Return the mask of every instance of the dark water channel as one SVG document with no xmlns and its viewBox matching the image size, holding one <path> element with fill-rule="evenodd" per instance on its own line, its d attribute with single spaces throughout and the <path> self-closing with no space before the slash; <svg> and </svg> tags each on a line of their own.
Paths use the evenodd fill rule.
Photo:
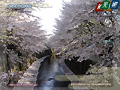
<svg viewBox="0 0 120 90">
<path fill-rule="evenodd" d="M 69 81 L 59 81 L 55 80 L 55 76 L 58 75 L 64 75 L 64 72 L 60 65 L 55 61 L 51 63 L 50 62 L 50 57 L 47 57 L 41 64 L 40 68 L 39 69 L 39 73 L 38 74 L 36 83 L 39 85 L 35 87 L 34 90 L 73 90 L 68 88 L 68 84 L 72 83 Z"/>
</svg>

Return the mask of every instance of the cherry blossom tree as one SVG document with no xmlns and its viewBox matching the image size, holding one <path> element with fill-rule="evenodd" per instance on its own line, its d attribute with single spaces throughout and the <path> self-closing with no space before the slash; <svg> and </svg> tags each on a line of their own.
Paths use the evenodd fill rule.
<svg viewBox="0 0 120 90">
<path fill-rule="evenodd" d="M 3 6 L 0 11 L 1 12 L 0 17 L 0 42 L 5 48 L 4 54 L 5 53 L 6 53 L 8 57 L 8 60 L 7 60 L 9 64 L 8 66 L 9 68 L 8 73 L 0 73 L 1 76 L 0 79 L 2 81 L 1 83 L 1 87 L 3 84 L 3 86 L 9 83 L 10 78 L 12 78 L 16 75 L 17 75 L 16 72 L 19 71 L 17 67 L 18 65 L 19 67 L 19 62 L 23 67 L 24 71 L 29 67 L 28 62 L 29 59 L 32 59 L 37 60 L 37 58 L 32 54 L 37 53 L 38 53 L 46 49 L 45 43 L 47 38 L 46 37 L 46 32 L 40 28 L 42 27 L 40 24 L 40 18 L 32 14 L 32 11 L 35 9 L 19 8 L 8 8 L 7 5 L 8 2 L 4 1 L 0 1 L 1 2 Z M 19 78 L 13 78 L 16 79 L 16 80 Z M 22 69 L 20 72 L 23 71 Z M 6 0 L 8 1 L 10 0 Z M 10 70 L 12 71 L 9 71 Z M 12 77 L 11 76 L 12 74 Z"/>
<path fill-rule="evenodd" d="M 101 67 L 106 66 L 104 67 L 110 66 L 115 66 L 113 67 L 112 68 L 112 70 L 115 71 L 115 67 L 120 63 L 119 59 L 120 57 L 119 48 L 120 46 L 119 39 L 120 41 L 119 36 L 120 28 L 119 30 L 120 25 L 119 14 L 119 7 L 118 10 L 114 10 L 110 12 L 105 10 L 102 12 L 96 11 L 94 10 L 98 2 L 101 1 L 102 3 L 102 0 L 77 0 L 73 0 L 69 3 L 64 3 L 63 10 L 60 12 L 62 12 L 61 19 L 55 21 L 57 22 L 55 36 L 54 35 L 51 39 L 52 43 L 51 42 L 51 47 L 55 48 L 55 52 L 61 56 L 61 57 L 66 58 L 69 60 L 75 56 L 80 58 L 76 60 L 79 62 L 80 62 L 84 61 L 82 60 L 95 59 L 95 56 L 99 57 L 99 59 L 95 60 L 96 64 L 92 66 L 91 64 L 91 67 Z M 111 78 L 116 72 L 110 73 L 109 68 L 106 69 L 102 68 L 101 68 L 96 70 L 96 72 L 103 71 L 102 73 L 104 74 L 103 77 L 99 77 L 102 79 L 95 78 L 96 80 L 95 82 L 97 83 L 103 79 L 104 81 L 106 77 L 107 78 Z M 88 71 L 93 72 L 97 69 L 92 68 L 94 69 L 92 69 Z M 91 79 L 89 78 L 88 77 L 87 82 Z"/>
<path fill-rule="evenodd" d="M 93 75 L 91 76 L 83 76 L 79 77 L 81 81 L 82 80 L 86 83 L 90 84 L 91 83 L 100 84 L 98 83 L 102 82 L 106 83 L 106 80 L 110 80 L 109 79 L 114 77 L 118 83 L 120 83 L 120 79 L 117 74 L 116 70 L 117 70 L 120 63 L 119 58 L 120 60 L 120 51 L 119 53 L 120 44 L 119 40 L 120 40 L 119 36 L 120 30 L 120 22 L 119 15 L 120 17 L 119 8 L 110 12 L 105 10 L 102 12 L 98 12 L 94 10 L 98 2 L 102 2 L 102 0 L 73 0 L 69 3 L 64 3 L 63 10 L 60 12 L 62 12 L 61 19 L 55 21 L 57 22 L 55 36 L 54 36 L 49 40 L 52 41 L 51 46 L 53 48 L 55 48 L 55 52 L 63 59 L 65 58 L 69 60 L 72 60 L 73 57 L 79 57 L 79 59 L 77 59 L 77 62 L 83 62 L 81 61 L 90 59 L 96 62 L 97 63 L 93 65 L 89 65 L 93 68 L 91 68 L 86 72 L 93 73 L 102 73 L 102 77 L 101 75 L 97 76 L 97 77 Z M 93 88 L 95 87 L 89 86 L 87 87 L 89 88 Z M 96 56 L 100 58 L 95 58 Z M 109 67 L 107 66 L 111 66 L 111 68 Z"/>
<path fill-rule="evenodd" d="M 117 11 L 108 12 L 106 11 L 101 12 L 97 12 L 94 10 L 98 1 L 96 2 L 88 1 L 84 1 L 74 0 L 73 2 L 69 3 L 65 3 L 62 11 L 61 20 L 57 20 L 57 27 L 56 25 L 57 30 L 55 33 L 55 35 L 51 40 L 53 39 L 54 43 L 50 46 L 52 46 L 58 50 L 64 50 L 63 53 L 64 53 L 66 57 L 79 56 L 80 56 L 79 60 L 78 61 L 86 60 L 86 59 L 90 58 L 90 56 L 94 55 L 98 55 L 105 60 L 105 57 L 108 61 L 112 59 L 113 51 L 113 45 L 117 37 L 119 31 L 117 27 L 115 26 L 117 25 L 116 18 Z"/>
</svg>

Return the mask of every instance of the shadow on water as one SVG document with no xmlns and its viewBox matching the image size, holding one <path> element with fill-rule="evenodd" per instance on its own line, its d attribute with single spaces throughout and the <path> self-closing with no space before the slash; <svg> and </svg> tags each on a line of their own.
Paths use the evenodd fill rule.
<svg viewBox="0 0 120 90">
<path fill-rule="evenodd" d="M 86 73 L 90 67 L 90 64 L 94 65 L 93 64 L 95 63 L 91 60 L 85 60 L 81 62 L 78 62 L 76 58 L 74 58 L 74 59 L 70 61 L 71 60 L 66 60 L 64 61 L 68 68 L 76 75 L 86 75 Z"/>
<path fill-rule="evenodd" d="M 40 69 L 39 67 L 39 72 L 37 78 L 36 84 L 38 84 L 35 88 L 34 86 L 34 90 L 73 90 L 68 88 L 68 84 L 72 83 L 69 81 L 59 81 L 55 80 L 55 76 L 58 75 L 64 75 L 64 71 L 63 70 L 58 63 L 54 61 L 53 63 L 50 63 L 50 60 L 51 56 L 47 57 L 41 64 Z"/>
</svg>

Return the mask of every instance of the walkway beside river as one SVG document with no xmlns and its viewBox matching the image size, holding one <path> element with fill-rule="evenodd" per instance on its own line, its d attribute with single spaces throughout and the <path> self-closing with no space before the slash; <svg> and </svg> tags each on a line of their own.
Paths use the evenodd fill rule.
<svg viewBox="0 0 120 90">
<path fill-rule="evenodd" d="M 29 84 L 27 85 L 32 84 L 36 84 L 36 81 L 38 73 L 39 68 L 41 64 L 41 61 L 42 63 L 47 56 L 46 56 L 44 57 L 43 57 L 33 63 L 27 70 L 23 75 L 21 79 L 18 81 L 18 84 Z M 19 87 L 15 87 L 11 90 L 33 90 L 34 86 L 20 86 Z"/>
</svg>

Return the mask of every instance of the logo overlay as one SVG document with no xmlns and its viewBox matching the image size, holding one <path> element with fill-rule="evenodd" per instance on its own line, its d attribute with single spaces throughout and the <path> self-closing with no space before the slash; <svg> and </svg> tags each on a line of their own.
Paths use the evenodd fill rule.
<svg viewBox="0 0 120 90">
<path fill-rule="evenodd" d="M 101 12 L 105 10 L 108 11 L 112 11 L 112 9 L 118 9 L 119 5 L 119 0 L 112 0 L 112 2 L 108 1 L 109 0 L 105 0 L 102 2 L 98 2 L 96 6 L 95 11 L 101 11 Z"/>
</svg>

